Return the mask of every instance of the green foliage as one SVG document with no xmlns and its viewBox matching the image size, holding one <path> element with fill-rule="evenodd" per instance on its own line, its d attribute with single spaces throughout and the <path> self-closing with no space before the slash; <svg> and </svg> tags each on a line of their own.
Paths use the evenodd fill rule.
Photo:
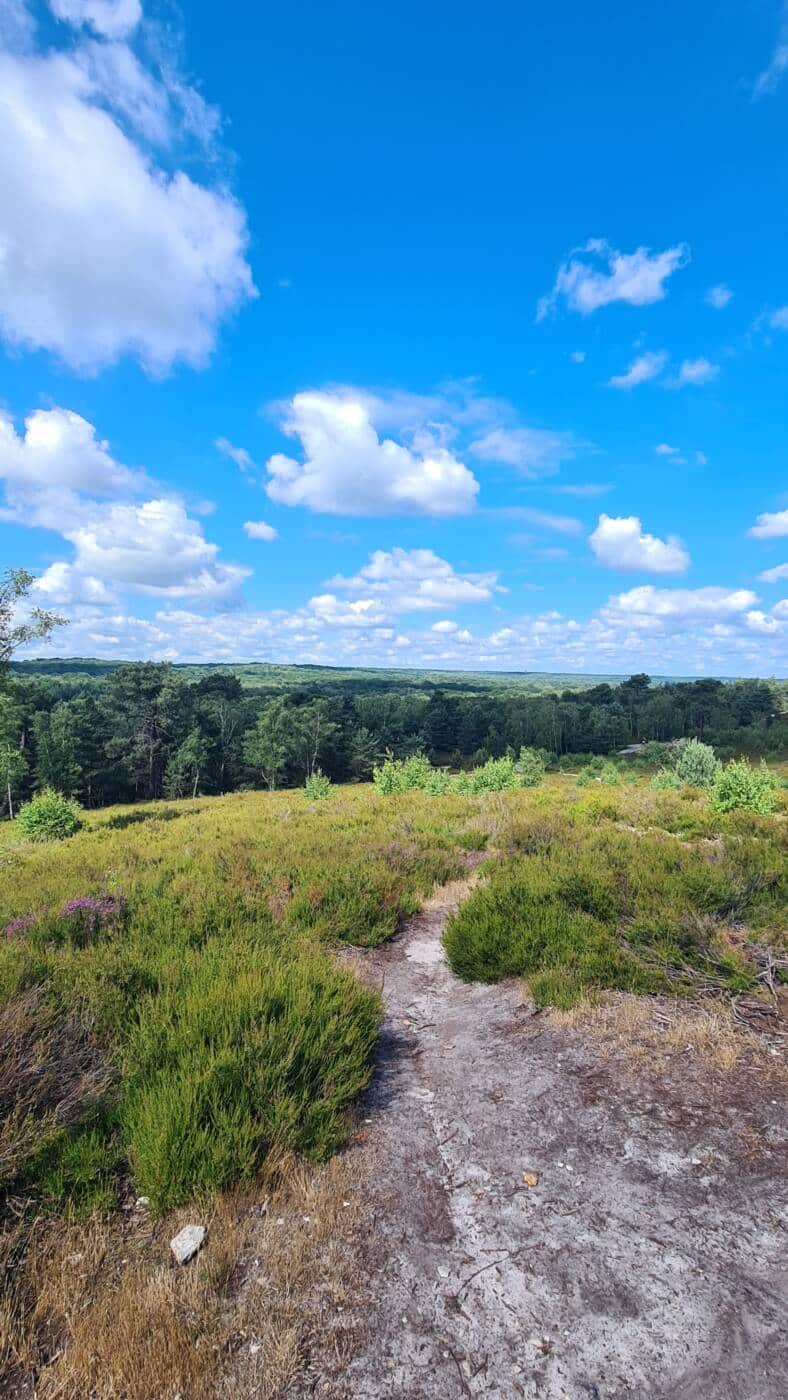
<svg viewBox="0 0 788 1400">
<path fill-rule="evenodd" d="M 712 747 L 691 737 L 680 749 L 674 767 L 675 774 L 680 784 L 697 787 L 710 788 L 714 783 L 719 765 Z"/>
<path fill-rule="evenodd" d="M 653 776 L 650 782 L 650 786 L 652 790 L 675 790 L 681 786 L 681 782 L 674 769 L 661 767 Z"/>
<path fill-rule="evenodd" d="M 26 643 L 48 637 L 56 626 L 65 625 L 66 619 L 36 607 L 31 608 L 27 622 L 16 622 L 18 604 L 28 596 L 35 581 L 35 576 L 23 569 L 6 569 L 0 577 L 0 675 L 2 675 L 15 651 Z"/>
<path fill-rule="evenodd" d="M 447 813 L 421 794 L 405 795 L 396 809 L 357 787 L 341 791 L 324 814 L 283 794 L 256 794 L 127 809 L 110 815 L 86 813 L 83 835 L 58 850 L 17 842 L 11 825 L 0 831 L 0 930 L 12 930 L 0 940 L 0 1071 L 3 1067 L 3 1007 L 8 1007 L 7 1059 L 20 1071 L 0 1085 L 0 1117 L 19 1123 L 7 1186 L 80 1213 L 109 1208 L 128 1173 L 159 1208 L 253 1175 L 282 1148 L 321 1158 L 347 1135 L 349 1106 L 368 1077 L 380 1008 L 378 997 L 334 961 L 332 948 L 341 941 L 370 945 L 390 937 L 435 883 L 460 873 L 453 831 L 471 816 L 470 804 L 449 796 Z M 29 1068 L 18 1063 L 22 1032 L 33 1046 Z M 83 1044 L 82 1026 L 90 1026 L 101 1056 L 95 1069 L 93 1038 Z M 41 1030 L 26 997 L 48 1010 Z M 103 1063 L 114 1070 L 108 1086 Z"/>
<path fill-rule="evenodd" d="M 576 786 L 583 787 L 595 784 L 607 786 L 617 786 L 621 780 L 619 769 L 613 763 L 604 760 L 601 756 L 596 756 L 582 768 L 576 779 Z"/>
<path fill-rule="evenodd" d="M 741 825 L 729 834 L 718 823 L 719 845 L 690 846 L 658 829 L 631 830 L 610 824 L 623 814 L 594 810 L 593 821 L 586 821 L 585 798 L 561 814 L 554 812 L 513 828 L 513 844 L 521 853 L 498 866 L 449 922 L 444 942 L 452 969 L 467 980 L 492 981 L 515 975 L 527 977 L 537 1002 L 565 1006 L 604 987 L 636 991 L 691 991 L 697 982 L 716 981 L 721 990 L 736 991 L 757 986 L 757 969 L 744 953 L 733 950 L 727 933 L 730 920 L 746 921 L 759 938 L 781 938 L 788 885 L 782 828 L 765 824 L 748 834 Z M 659 793 L 685 811 L 700 802 L 683 803 L 672 793 Z M 642 788 L 630 800 L 639 804 L 654 802 Z M 649 823 L 649 812 L 630 810 L 629 818 Z"/>
<path fill-rule="evenodd" d="M 725 813 L 743 808 L 766 816 L 775 809 L 778 780 L 775 774 L 762 762 L 759 767 L 754 767 L 745 760 L 734 760 L 718 768 L 710 798 L 710 805 L 715 812 Z"/>
<path fill-rule="evenodd" d="M 332 788 L 331 780 L 318 769 L 306 779 L 303 791 L 306 798 L 313 801 L 324 800 L 330 796 Z"/>
<path fill-rule="evenodd" d="M 60 839 L 73 835 L 82 825 L 81 811 L 79 804 L 48 787 L 23 805 L 17 818 L 17 827 L 21 835 L 29 841 L 43 842 Z"/>
<path fill-rule="evenodd" d="M 522 745 L 516 765 L 516 770 L 520 779 L 520 785 L 527 788 L 538 786 L 542 781 L 546 766 L 546 761 L 544 756 L 539 750 Z"/>
</svg>

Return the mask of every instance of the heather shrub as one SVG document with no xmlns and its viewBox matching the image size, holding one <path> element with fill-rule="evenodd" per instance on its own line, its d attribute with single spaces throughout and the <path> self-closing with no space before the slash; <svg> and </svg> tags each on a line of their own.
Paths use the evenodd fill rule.
<svg viewBox="0 0 788 1400">
<path fill-rule="evenodd" d="M 81 811 L 78 803 L 51 788 L 47 788 L 23 805 L 16 820 L 17 828 L 24 838 L 31 841 L 46 841 L 64 838 L 73 834 L 82 826 Z"/>
</svg>

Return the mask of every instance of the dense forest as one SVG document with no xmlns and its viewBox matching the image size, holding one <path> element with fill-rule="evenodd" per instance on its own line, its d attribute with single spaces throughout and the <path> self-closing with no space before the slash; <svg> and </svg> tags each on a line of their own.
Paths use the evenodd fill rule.
<svg viewBox="0 0 788 1400">
<path fill-rule="evenodd" d="M 568 755 L 607 754 L 635 743 L 695 736 L 713 744 L 722 754 L 781 755 L 788 745 L 785 682 L 751 680 L 652 683 L 647 675 L 635 675 L 619 684 L 604 681 L 583 689 L 535 690 L 494 677 L 458 677 L 454 689 L 415 673 L 340 673 L 298 668 L 288 689 L 280 678 L 246 687 L 234 668 L 192 670 L 161 663 L 101 664 L 92 674 L 69 663 L 23 663 L 7 669 L 0 683 L 0 781 L 7 815 L 36 790 L 50 785 L 90 806 L 155 798 L 221 793 L 245 788 L 297 786 L 318 769 L 339 782 L 368 780 L 374 764 L 389 750 L 399 757 L 424 749 L 435 764 L 468 767 L 531 745 L 560 760 Z"/>
</svg>

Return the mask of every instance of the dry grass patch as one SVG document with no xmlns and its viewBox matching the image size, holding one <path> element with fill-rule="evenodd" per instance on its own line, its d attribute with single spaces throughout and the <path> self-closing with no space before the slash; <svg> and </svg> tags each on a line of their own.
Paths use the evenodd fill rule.
<svg viewBox="0 0 788 1400">
<path fill-rule="evenodd" d="M 358 1281 L 362 1214 L 359 1170 L 345 1157 L 318 1168 L 290 1161 L 280 1169 L 280 1185 L 270 1193 L 230 1193 L 152 1222 L 143 1211 L 76 1224 L 50 1219 L 9 1226 L 0 1240 L 0 1268 L 5 1276 L 0 1315 L 0 1394 L 53 1400 L 169 1400 L 196 1400 L 253 1395 L 259 1400 L 310 1392 L 317 1380 L 332 1393 L 363 1332 L 365 1308 Z M 193 1263 L 180 1269 L 170 1260 L 169 1239 L 188 1220 L 201 1220 L 209 1227 L 207 1244 Z"/>
<path fill-rule="evenodd" d="M 547 1021 L 555 1027 L 590 1034 L 599 1045 L 620 1054 L 635 1068 L 660 1071 L 677 1055 L 692 1055 L 695 1064 L 720 1072 L 727 1072 L 744 1065 L 755 1066 L 773 1083 L 779 1080 L 788 1088 L 788 1066 L 785 1059 L 785 1038 L 758 1033 L 740 1024 L 727 1000 L 715 999 L 701 1003 L 679 1003 L 663 998 L 642 998 L 621 992 L 605 992 L 592 1001 L 584 1000 L 568 1010 L 549 1009 Z"/>
</svg>

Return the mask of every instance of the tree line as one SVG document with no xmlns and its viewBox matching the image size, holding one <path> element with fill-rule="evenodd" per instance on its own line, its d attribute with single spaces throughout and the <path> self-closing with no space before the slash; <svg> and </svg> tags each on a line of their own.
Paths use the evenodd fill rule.
<svg viewBox="0 0 788 1400">
<path fill-rule="evenodd" d="M 495 690 L 456 695 L 435 689 L 321 695 L 319 681 L 284 695 L 245 690 L 236 676 L 217 671 L 190 682 L 166 663 L 130 663 L 97 681 L 5 674 L 0 681 L 0 778 L 7 811 L 43 787 L 52 787 L 90 807 L 141 800 L 224 793 L 247 788 L 298 786 L 319 770 L 336 782 L 365 781 L 387 751 L 400 758 L 423 750 L 434 764 L 469 768 L 530 746 L 551 755 L 608 754 L 633 743 L 697 737 L 723 752 L 775 755 L 786 748 L 786 726 L 778 685 L 753 679 L 726 683 L 714 680 L 653 685 L 647 675 L 636 675 L 620 685 L 599 684 L 587 690 L 535 695 Z"/>
</svg>

